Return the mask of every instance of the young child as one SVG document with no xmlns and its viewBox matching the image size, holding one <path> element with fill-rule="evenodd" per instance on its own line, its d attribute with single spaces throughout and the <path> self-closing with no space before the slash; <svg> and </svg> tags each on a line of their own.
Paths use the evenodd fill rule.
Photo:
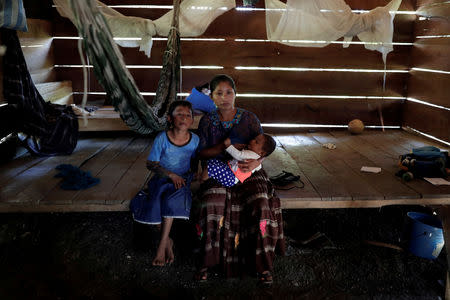
<svg viewBox="0 0 450 300">
<path fill-rule="evenodd" d="M 251 140 L 244 150 L 237 150 L 231 143 L 230 139 L 228 138 L 224 141 L 225 149 L 234 159 L 230 161 L 227 164 L 217 159 L 208 160 L 207 171 L 203 173 L 202 180 L 205 180 L 209 178 L 213 178 L 226 187 L 230 187 L 239 182 L 243 182 L 252 175 L 252 173 L 261 169 L 261 164 L 252 171 L 250 172 L 242 172 L 238 166 L 238 162 L 248 159 L 258 159 L 261 157 L 267 157 L 276 149 L 276 143 L 270 135 L 264 134 L 260 134 Z"/>
<path fill-rule="evenodd" d="M 174 261 L 173 247 L 173 242 L 169 235 L 174 218 L 183 219 L 189 219 L 191 203 L 190 183 L 193 177 L 190 172 L 191 160 L 195 157 L 200 137 L 188 130 L 193 122 L 193 113 L 191 103 L 187 101 L 174 101 L 169 108 L 168 119 L 171 129 L 159 133 L 155 139 L 147 160 L 147 168 L 155 174 L 148 184 L 149 195 L 147 199 L 133 199 L 130 205 L 134 220 L 141 223 L 158 225 L 162 223 L 161 228 L 161 236 L 156 255 L 151 264 L 157 266 L 163 266 Z"/>
</svg>

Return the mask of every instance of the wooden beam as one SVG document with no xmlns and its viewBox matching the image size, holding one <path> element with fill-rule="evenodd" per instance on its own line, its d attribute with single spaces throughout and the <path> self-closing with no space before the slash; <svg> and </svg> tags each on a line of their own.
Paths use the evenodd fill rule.
<svg viewBox="0 0 450 300">
<path fill-rule="evenodd" d="M 402 125 L 407 126 L 438 138 L 445 141 L 450 142 L 450 111 L 442 109 L 436 108 L 421 104 L 408 101 L 404 104 L 403 115 L 403 120 Z"/>
<path fill-rule="evenodd" d="M 332 44 L 324 48 L 302 47 L 294 47 L 272 42 L 241 42 L 227 39 L 223 41 L 181 41 L 182 64 L 186 66 L 207 65 L 218 65 L 232 68 L 239 66 L 290 67 L 317 68 L 373 69 L 384 70 L 384 65 L 379 52 L 365 49 L 363 45 L 351 45 L 346 49 L 340 44 Z M 167 41 L 154 40 L 150 59 L 136 48 L 119 47 L 123 55 L 125 65 L 162 65 L 162 59 Z M 53 41 L 55 49 L 55 63 L 61 65 L 80 65 L 81 61 L 77 50 L 77 40 L 67 40 L 57 39 Z M 410 46 L 395 46 L 393 51 L 388 56 L 386 68 L 390 70 L 406 70 L 409 63 Z"/>
<path fill-rule="evenodd" d="M 239 70 L 228 68 L 218 70 L 204 69 L 200 70 L 190 69 L 183 70 L 182 91 L 190 91 L 194 87 L 209 81 L 218 73 L 224 73 L 229 75 L 236 81 L 238 93 L 261 93 L 319 95 L 347 95 L 370 96 L 405 96 L 405 86 L 408 73 L 388 73 L 386 77 L 386 89 L 383 91 L 383 73 L 333 72 L 314 72 L 310 71 L 302 72 L 276 71 L 246 70 Z M 130 69 L 131 74 L 141 92 L 152 92 L 156 91 L 161 69 Z M 69 68 L 64 67 L 56 69 L 59 81 L 71 79 L 74 93 L 83 91 L 82 68 Z M 95 92 L 100 92 L 104 91 L 94 76 L 91 76 L 90 91 Z"/>
</svg>

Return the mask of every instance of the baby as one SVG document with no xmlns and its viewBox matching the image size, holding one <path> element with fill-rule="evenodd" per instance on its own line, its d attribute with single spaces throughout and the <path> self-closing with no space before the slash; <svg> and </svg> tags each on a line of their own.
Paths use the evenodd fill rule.
<svg viewBox="0 0 450 300">
<path fill-rule="evenodd" d="M 208 160 L 207 173 L 204 171 L 202 179 L 205 180 L 209 178 L 213 178 L 226 187 L 231 187 L 239 182 L 244 182 L 247 178 L 251 176 L 253 172 L 260 170 L 262 168 L 261 164 L 250 172 L 243 172 L 239 169 L 238 164 L 239 161 L 243 161 L 247 159 L 257 159 L 268 156 L 276 149 L 276 142 L 270 135 L 264 134 L 260 134 L 250 141 L 245 150 L 238 150 L 232 145 L 230 139 L 228 138 L 224 141 L 225 149 L 234 159 L 226 163 L 217 159 Z"/>
</svg>

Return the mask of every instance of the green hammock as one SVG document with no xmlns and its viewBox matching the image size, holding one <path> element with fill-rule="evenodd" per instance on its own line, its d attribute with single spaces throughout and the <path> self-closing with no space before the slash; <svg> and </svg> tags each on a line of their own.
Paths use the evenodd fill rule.
<svg viewBox="0 0 450 300">
<path fill-rule="evenodd" d="M 71 4 L 75 18 L 75 25 L 83 41 L 84 49 L 94 68 L 94 74 L 105 90 L 115 109 L 119 112 L 122 119 L 130 129 L 141 134 L 149 134 L 166 128 L 166 116 L 169 105 L 175 100 L 179 91 L 180 57 L 180 40 L 178 27 L 179 5 L 180 0 L 174 0 L 174 11 L 171 29 L 169 33 L 167 46 L 163 58 L 163 67 L 161 71 L 155 98 L 151 106 L 146 103 L 124 63 L 123 58 L 104 17 L 93 0 L 71 0 Z"/>
</svg>

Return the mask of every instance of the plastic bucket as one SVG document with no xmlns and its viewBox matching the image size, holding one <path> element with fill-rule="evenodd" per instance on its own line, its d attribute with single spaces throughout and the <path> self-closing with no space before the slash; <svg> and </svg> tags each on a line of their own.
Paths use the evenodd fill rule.
<svg viewBox="0 0 450 300">
<path fill-rule="evenodd" d="M 412 221 L 410 234 L 409 247 L 410 252 L 417 256 L 429 259 L 436 259 L 439 255 L 444 245 L 444 241 L 442 225 L 439 219 L 434 216 L 416 212 L 408 212 L 407 215 Z"/>
</svg>

